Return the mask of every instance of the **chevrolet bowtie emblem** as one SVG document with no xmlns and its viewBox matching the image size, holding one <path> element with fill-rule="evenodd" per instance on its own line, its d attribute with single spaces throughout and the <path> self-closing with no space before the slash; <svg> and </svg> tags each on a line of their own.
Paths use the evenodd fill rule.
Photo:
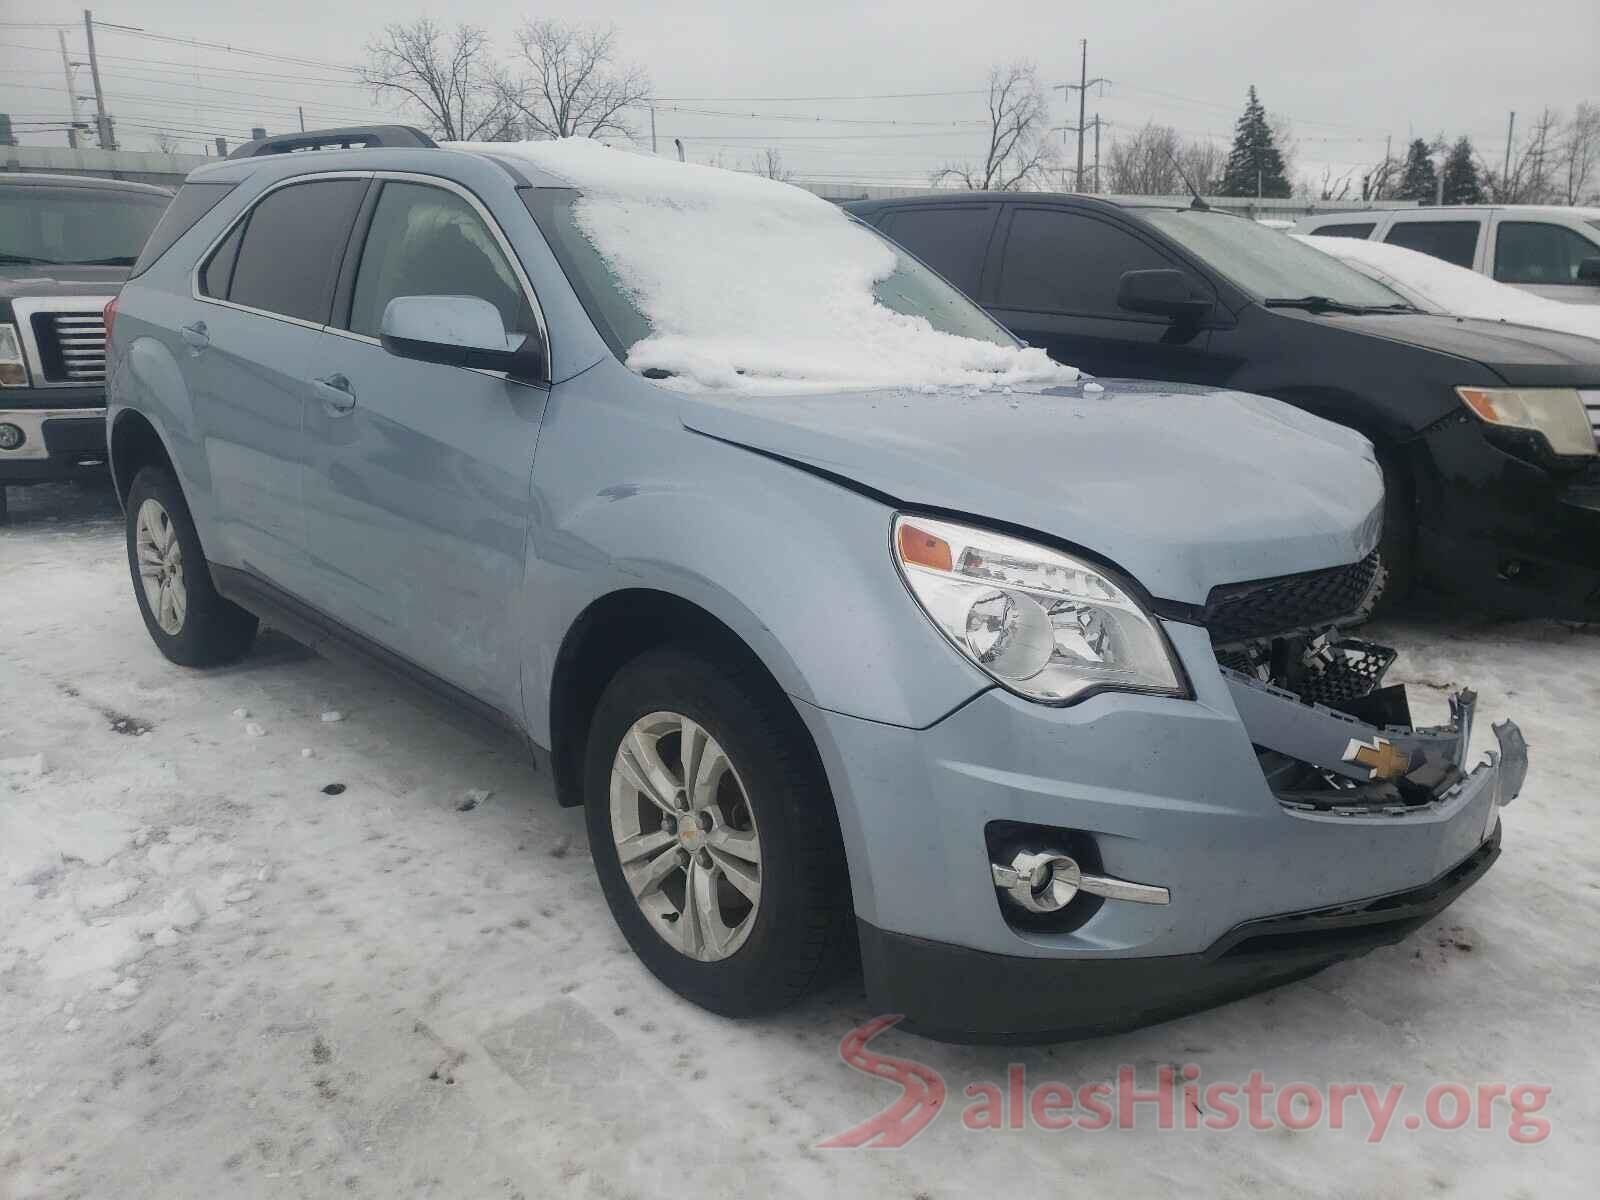
<svg viewBox="0 0 1600 1200">
<path fill-rule="evenodd" d="M 1369 780 L 1393 780 L 1404 776 L 1410 768 L 1410 757 L 1383 737 L 1375 737 L 1371 743 L 1351 738 L 1342 757 L 1344 761 L 1367 767 L 1370 771 Z"/>
</svg>

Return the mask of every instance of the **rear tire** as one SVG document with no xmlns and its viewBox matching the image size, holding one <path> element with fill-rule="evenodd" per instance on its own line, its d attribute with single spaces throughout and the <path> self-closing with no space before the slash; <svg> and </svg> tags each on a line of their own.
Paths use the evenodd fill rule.
<svg viewBox="0 0 1600 1200">
<path fill-rule="evenodd" d="M 592 854 L 611 913 L 633 950 L 656 977 L 684 997 L 722 1016 L 743 1017 L 784 1008 L 831 978 L 848 956 L 854 914 L 833 801 L 808 733 L 786 700 L 755 668 L 737 666 L 683 646 L 649 651 L 620 670 L 602 694 L 591 723 L 585 755 L 585 804 Z M 690 743 L 687 769 L 681 751 Z"/>
<path fill-rule="evenodd" d="M 187 504 L 175 479 L 162 467 L 148 466 L 137 472 L 126 500 L 126 544 L 131 578 L 139 608 L 150 636 L 165 657 L 183 666 L 204 667 L 235 661 L 248 650 L 258 629 L 258 618 L 224 598 L 216 591 Z"/>
</svg>

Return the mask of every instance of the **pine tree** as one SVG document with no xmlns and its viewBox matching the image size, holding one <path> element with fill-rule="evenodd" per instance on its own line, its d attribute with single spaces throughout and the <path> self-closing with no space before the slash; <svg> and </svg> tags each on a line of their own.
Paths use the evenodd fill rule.
<svg viewBox="0 0 1600 1200">
<path fill-rule="evenodd" d="M 1234 142 L 1227 161 L 1220 192 L 1222 196 L 1287 198 L 1292 194 L 1281 155 L 1275 144 L 1265 111 L 1253 85 L 1249 88 L 1245 110 L 1237 122 Z"/>
<path fill-rule="evenodd" d="M 1419 201 L 1426 205 L 1436 203 L 1438 180 L 1432 161 L 1430 146 L 1423 139 L 1414 139 L 1409 147 L 1400 185 L 1395 194 L 1397 199 Z"/>
<path fill-rule="evenodd" d="M 1450 151 L 1443 168 L 1443 203 L 1447 205 L 1466 204 L 1481 204 L 1484 200 L 1484 194 L 1469 137 L 1463 135 L 1456 142 Z"/>
</svg>

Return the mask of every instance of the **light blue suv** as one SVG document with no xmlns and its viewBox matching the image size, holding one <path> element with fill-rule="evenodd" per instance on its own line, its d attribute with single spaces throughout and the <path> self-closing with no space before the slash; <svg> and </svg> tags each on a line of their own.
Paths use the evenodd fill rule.
<svg viewBox="0 0 1600 1200">
<path fill-rule="evenodd" d="M 401 126 L 271 138 L 191 175 L 153 239 L 164 244 L 109 308 L 109 435 L 136 598 L 153 641 L 172 662 L 200 668 L 244 655 L 262 618 L 312 645 L 355 651 L 471 712 L 519 730 L 550 761 L 560 804 L 585 806 L 594 862 L 613 916 L 647 967 L 682 996 L 729 1016 L 775 1010 L 860 959 L 873 1005 L 945 1039 L 1051 1038 L 1105 1032 L 1217 1003 L 1399 939 L 1471 886 L 1500 852 L 1498 809 L 1521 788 L 1527 751 L 1513 724 L 1495 726 L 1500 751 L 1468 764 L 1474 696 L 1455 696 L 1449 725 L 1414 726 L 1403 688 L 1381 685 L 1395 651 L 1346 634 L 1380 586 L 1381 478 L 1365 439 L 1268 399 L 1200 388 L 1081 379 L 1019 344 L 915 258 L 821 201 L 779 184 L 569 143 L 444 148 Z"/>
</svg>

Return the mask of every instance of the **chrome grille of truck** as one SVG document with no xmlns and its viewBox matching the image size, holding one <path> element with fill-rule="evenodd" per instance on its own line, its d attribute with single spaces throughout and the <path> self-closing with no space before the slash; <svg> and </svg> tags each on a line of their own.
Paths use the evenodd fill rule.
<svg viewBox="0 0 1600 1200">
<path fill-rule="evenodd" d="M 46 345 L 41 344 L 41 354 L 46 360 L 46 375 L 48 379 L 81 383 L 95 383 L 103 381 L 105 376 L 105 347 L 106 337 L 103 315 L 98 313 L 57 313 L 51 318 L 48 339 L 53 339 L 55 355 L 51 355 Z"/>
<path fill-rule="evenodd" d="M 96 388 L 104 383 L 106 372 L 106 339 L 103 310 L 112 297 L 108 295 L 93 296 L 71 295 L 40 297 L 21 296 L 11 301 L 33 386 L 45 388 Z"/>
</svg>

